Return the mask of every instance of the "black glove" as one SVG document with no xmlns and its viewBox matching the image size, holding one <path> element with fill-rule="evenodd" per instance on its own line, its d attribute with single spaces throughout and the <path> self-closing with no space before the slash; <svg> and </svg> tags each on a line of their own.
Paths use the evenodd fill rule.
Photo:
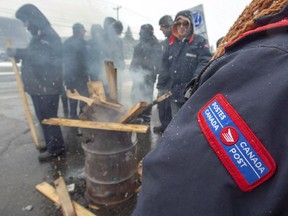
<svg viewBox="0 0 288 216">
<path fill-rule="evenodd" d="M 185 100 L 188 100 L 197 89 L 199 85 L 199 77 L 195 76 L 197 77 L 192 78 L 192 79 L 186 87 L 185 91 L 184 92 L 184 96 Z"/>
</svg>

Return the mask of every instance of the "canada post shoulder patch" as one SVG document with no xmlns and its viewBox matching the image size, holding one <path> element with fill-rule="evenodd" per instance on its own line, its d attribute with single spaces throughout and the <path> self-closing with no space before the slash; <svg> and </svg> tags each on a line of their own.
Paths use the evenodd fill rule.
<svg viewBox="0 0 288 216">
<path fill-rule="evenodd" d="M 208 102 L 198 113 L 198 122 L 204 134 L 210 145 L 219 158 L 242 191 L 250 191 L 261 184 L 272 176 L 276 170 L 276 165 L 273 159 L 260 141 L 241 117 L 222 94 L 218 94 Z"/>
</svg>

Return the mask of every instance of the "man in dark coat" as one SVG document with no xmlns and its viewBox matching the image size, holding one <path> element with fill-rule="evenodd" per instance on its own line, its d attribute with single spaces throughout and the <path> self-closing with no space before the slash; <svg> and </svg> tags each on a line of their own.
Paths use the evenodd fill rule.
<svg viewBox="0 0 288 216">
<path fill-rule="evenodd" d="M 143 170 L 142 187 L 133 216 L 173 216 L 177 215 L 186 216 L 284 216 L 288 215 L 288 189 L 287 185 L 288 173 L 288 141 L 287 130 L 288 126 L 287 99 L 288 90 L 287 86 L 288 80 L 287 72 L 288 64 L 288 5 L 287 0 L 272 1 L 262 0 L 254 0 L 243 12 L 222 41 L 211 63 L 200 74 L 198 79 L 191 88 L 190 97 L 167 128 L 154 149 L 143 160 Z"/>
<path fill-rule="evenodd" d="M 160 44 L 154 34 L 154 30 L 152 24 L 145 24 L 141 26 L 139 34 L 140 38 L 139 42 L 134 49 L 133 55 L 130 67 L 130 72 L 133 82 L 131 92 L 131 101 L 133 105 L 141 101 L 151 103 L 153 99 L 153 95 L 154 85 L 156 80 L 156 76 L 159 72 L 161 63 L 161 59 L 162 49 Z M 150 122 L 151 108 L 145 112 L 143 117 L 145 121 Z"/>
<path fill-rule="evenodd" d="M 171 105 L 170 98 L 167 98 L 167 99 L 158 104 L 158 114 L 161 125 L 153 128 L 153 132 L 162 134 L 170 122 L 172 118 L 171 109 Z M 159 23 L 160 29 L 164 35 L 166 39 L 162 42 L 163 52 L 164 54 L 167 49 L 169 44 L 169 39 L 171 36 L 172 32 L 173 20 L 171 16 L 169 15 L 165 15 L 160 18 Z M 168 86 L 164 87 L 165 86 L 159 86 L 157 85 L 158 92 L 158 96 L 160 96 L 164 94 L 169 90 Z M 159 80 L 162 76 L 159 75 L 158 78 L 158 82 L 161 83 Z M 159 73 L 166 73 L 161 69 Z"/>
<path fill-rule="evenodd" d="M 61 39 L 51 26 L 47 19 L 38 8 L 31 4 L 26 4 L 19 8 L 16 13 L 16 18 L 22 21 L 32 35 L 32 38 L 27 48 L 23 49 L 7 49 L 8 55 L 12 56 L 18 59 L 22 60 L 21 73 L 25 91 L 31 96 L 37 117 L 41 124 L 43 130 L 47 151 L 40 153 L 39 160 L 46 160 L 61 155 L 64 151 L 64 143 L 61 130 L 59 126 L 45 125 L 41 123 L 43 119 L 56 118 L 58 109 L 59 97 L 62 90 L 62 52 Z"/>
<path fill-rule="evenodd" d="M 123 29 L 123 25 L 121 21 L 117 20 L 112 17 L 106 17 L 104 20 L 103 27 L 104 31 L 104 35 L 105 41 L 104 39 L 105 59 L 107 61 L 112 61 L 117 71 L 117 77 L 118 99 L 122 98 L 121 97 L 122 82 L 124 81 L 123 72 L 125 68 L 124 51 L 122 38 L 120 37 L 122 33 Z M 107 95 L 110 95 L 109 90 L 107 85 L 106 87 L 104 82 L 104 84 L 105 90 Z"/>
<path fill-rule="evenodd" d="M 115 68 L 120 72 L 124 70 L 125 66 L 124 56 L 123 43 L 122 39 L 119 37 L 121 34 L 123 30 L 123 26 L 121 21 L 118 21 L 111 17 L 106 17 L 104 20 L 104 24 L 103 24 L 105 43 L 104 42 L 105 54 L 105 60 L 112 61 L 113 61 Z"/>
<path fill-rule="evenodd" d="M 188 9 L 184 11 L 180 11 L 176 16 L 174 20 L 174 24 L 172 30 L 172 35 L 169 39 L 169 45 L 166 51 L 163 56 L 162 67 L 163 65 L 163 71 L 160 75 L 159 81 L 157 85 L 158 88 L 165 88 L 168 84 L 169 89 L 172 93 L 171 100 L 171 106 L 172 114 L 173 118 L 175 115 L 185 102 L 183 93 L 185 89 L 185 87 L 192 78 L 197 76 L 199 73 L 209 61 L 211 57 L 208 44 L 206 40 L 201 36 L 194 33 L 192 14 Z"/>
<path fill-rule="evenodd" d="M 83 25 L 79 23 L 75 23 L 72 28 L 74 34 L 66 40 L 63 45 L 64 72 L 64 79 L 67 90 L 74 92 L 76 89 L 80 95 L 88 97 L 89 95 L 87 84 L 89 77 L 87 65 L 87 44 L 84 38 L 86 30 Z M 83 112 L 83 109 L 85 105 L 85 102 L 81 101 L 79 103 L 80 108 L 78 113 L 78 101 L 79 100 L 69 99 L 70 111 L 70 118 L 77 119 L 79 115 Z"/>
</svg>

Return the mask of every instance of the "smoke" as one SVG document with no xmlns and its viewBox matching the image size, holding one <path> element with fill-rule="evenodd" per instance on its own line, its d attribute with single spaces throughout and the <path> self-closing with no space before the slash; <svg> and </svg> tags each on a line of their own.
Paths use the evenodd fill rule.
<svg viewBox="0 0 288 216">
<path fill-rule="evenodd" d="M 131 102 L 135 104 L 136 103 L 141 101 L 151 103 L 153 99 L 153 91 L 155 79 L 152 76 L 150 71 L 143 69 L 139 69 L 141 70 L 134 71 L 130 71 L 130 73 L 132 81 L 131 98 Z"/>
</svg>

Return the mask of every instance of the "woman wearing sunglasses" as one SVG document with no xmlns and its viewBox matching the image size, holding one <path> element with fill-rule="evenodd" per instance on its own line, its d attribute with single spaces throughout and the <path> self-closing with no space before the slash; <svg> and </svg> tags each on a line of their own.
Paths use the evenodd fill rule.
<svg viewBox="0 0 288 216">
<path fill-rule="evenodd" d="M 158 81 L 157 88 L 160 89 L 163 87 L 168 86 L 168 88 L 172 93 L 171 103 L 172 117 L 176 116 L 175 115 L 185 102 L 183 93 L 188 82 L 198 74 L 204 67 L 207 64 L 211 57 L 208 44 L 206 40 L 202 36 L 194 34 L 193 20 L 191 11 L 185 10 L 186 11 L 181 11 L 176 15 L 172 29 L 172 34 L 169 39 L 169 44 L 163 56 L 162 62 L 163 70 L 163 74 L 161 73 Z"/>
</svg>

